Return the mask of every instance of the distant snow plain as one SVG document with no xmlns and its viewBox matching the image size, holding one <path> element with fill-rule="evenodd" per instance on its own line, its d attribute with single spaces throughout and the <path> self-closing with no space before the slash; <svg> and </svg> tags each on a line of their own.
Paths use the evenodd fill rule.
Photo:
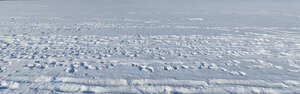
<svg viewBox="0 0 300 94">
<path fill-rule="evenodd" d="M 24 0 L 0 0 L 0 94 L 53 94 L 68 93 L 73 94 L 92 93 L 101 94 L 105 93 L 152 94 L 257 94 L 295 94 L 300 92 L 300 10 L 300 1 L 296 0 L 25 0 Z"/>
</svg>

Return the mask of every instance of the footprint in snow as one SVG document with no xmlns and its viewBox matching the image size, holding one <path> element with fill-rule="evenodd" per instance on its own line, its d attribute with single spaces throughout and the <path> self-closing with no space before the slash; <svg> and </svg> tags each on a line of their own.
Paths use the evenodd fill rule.
<svg viewBox="0 0 300 94">
<path fill-rule="evenodd" d="M 133 67 L 139 67 L 137 68 L 141 71 L 150 72 L 154 72 L 154 68 L 149 66 L 141 65 L 136 64 L 132 64 Z"/>
</svg>

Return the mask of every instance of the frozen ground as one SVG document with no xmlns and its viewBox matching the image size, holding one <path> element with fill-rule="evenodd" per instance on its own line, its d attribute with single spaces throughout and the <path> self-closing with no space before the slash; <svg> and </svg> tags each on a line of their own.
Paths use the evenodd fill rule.
<svg viewBox="0 0 300 94">
<path fill-rule="evenodd" d="M 26 0 L 0 0 L 0 93 L 7 94 L 11 93 L 38 94 L 69 93 L 135 93 L 169 93 L 173 94 L 188 93 L 215 94 L 234 93 L 243 94 L 247 93 L 292 94 L 300 92 L 300 73 L 300 1 L 294 0 Z"/>
</svg>

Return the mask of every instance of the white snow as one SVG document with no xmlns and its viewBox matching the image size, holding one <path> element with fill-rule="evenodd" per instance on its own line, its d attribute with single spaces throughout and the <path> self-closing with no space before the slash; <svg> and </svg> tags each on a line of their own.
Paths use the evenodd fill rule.
<svg viewBox="0 0 300 94">
<path fill-rule="evenodd" d="M 216 1 L 210 0 L 121 0 L 5 0 L 0 0 L 0 94 L 51 94 L 64 93 L 79 94 L 83 93 L 112 94 L 120 93 L 145 94 L 261 94 L 295 94 L 300 92 L 300 46 L 299 1 L 295 0 L 244 0 L 240 1 L 236 0 Z"/>
</svg>

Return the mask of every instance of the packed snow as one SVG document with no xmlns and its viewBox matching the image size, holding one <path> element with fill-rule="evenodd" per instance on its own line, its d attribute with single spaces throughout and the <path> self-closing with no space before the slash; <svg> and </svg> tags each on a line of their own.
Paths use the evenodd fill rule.
<svg viewBox="0 0 300 94">
<path fill-rule="evenodd" d="M 91 93 L 101 94 L 105 93 L 146 94 L 231 94 L 294 94 L 300 92 L 300 6 L 300 1 L 293 0 L 167 0 L 41 0 L 0 0 L 0 94 L 57 94 L 64 93 L 74 94 Z"/>
</svg>

